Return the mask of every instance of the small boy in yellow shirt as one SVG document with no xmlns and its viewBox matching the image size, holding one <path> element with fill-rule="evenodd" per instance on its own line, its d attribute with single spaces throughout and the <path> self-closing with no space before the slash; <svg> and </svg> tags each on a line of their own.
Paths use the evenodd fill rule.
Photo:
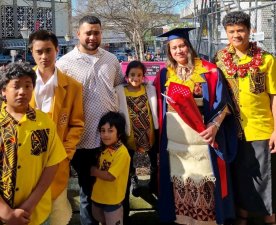
<svg viewBox="0 0 276 225">
<path fill-rule="evenodd" d="M 99 167 L 91 167 L 91 176 L 96 176 L 96 181 L 93 187 L 92 196 L 92 213 L 94 218 L 105 225 L 123 224 L 123 210 L 122 201 L 124 200 L 127 186 L 130 162 L 130 157 L 127 148 L 122 144 L 126 142 L 125 123 L 125 119 L 119 112 L 109 112 L 100 119 L 98 128 L 100 135 L 103 148 L 99 160 Z"/>
<path fill-rule="evenodd" d="M 11 63 L 1 73 L 0 84 L 1 96 L 4 102 L 0 112 L 0 210 L 0 221 L 8 225 L 24 225 L 22 224 L 37 225 L 46 224 L 51 210 L 51 192 L 49 187 L 53 179 L 58 168 L 58 164 L 67 157 L 65 150 L 56 132 L 55 125 L 47 115 L 39 110 L 35 110 L 29 106 L 36 79 L 36 75 L 28 63 Z"/>
</svg>

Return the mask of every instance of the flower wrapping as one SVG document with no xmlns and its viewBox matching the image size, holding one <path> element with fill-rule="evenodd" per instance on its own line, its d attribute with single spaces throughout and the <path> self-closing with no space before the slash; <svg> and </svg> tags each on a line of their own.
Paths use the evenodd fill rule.
<svg viewBox="0 0 276 225">
<path fill-rule="evenodd" d="M 171 81 L 168 90 L 167 94 L 168 98 L 168 102 L 174 109 L 188 126 L 189 126 L 197 132 L 199 133 L 205 130 L 206 128 L 203 122 L 203 120 L 197 105 L 191 92 L 189 87 L 188 87 L 184 85 L 172 82 Z"/>
</svg>

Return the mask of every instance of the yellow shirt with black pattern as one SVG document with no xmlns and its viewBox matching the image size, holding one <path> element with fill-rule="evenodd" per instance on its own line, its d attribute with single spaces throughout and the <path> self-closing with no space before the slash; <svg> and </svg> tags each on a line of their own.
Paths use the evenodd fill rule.
<svg viewBox="0 0 276 225">
<path fill-rule="evenodd" d="M 14 174 L 16 174 L 15 181 L 15 188 L 11 207 L 16 208 L 22 204 L 30 195 L 36 186 L 45 168 L 58 164 L 67 157 L 64 147 L 56 132 L 56 127 L 48 115 L 40 111 L 29 108 L 29 113 L 26 113 L 19 122 L 14 119 L 6 112 L 5 107 L 2 107 L 0 115 L 1 133 L 1 151 L 5 154 L 0 154 L 0 173 L 3 174 L 5 170 L 9 170 L 8 166 L 6 162 L 15 160 Z M 51 190 L 49 188 L 42 197 L 32 213 L 29 225 L 37 225 L 43 223 L 48 217 L 51 211 L 52 200 L 51 197 Z M 7 150 L 5 146 L 11 147 L 15 150 L 16 158 L 12 155 L 6 155 Z M 10 180 L 1 176 L 1 185 L 9 185 Z M 7 135 L 3 134 L 9 130 L 3 130 L 8 126 L 14 131 Z M 2 186 L 0 189 L 1 196 L 5 196 L 6 188 Z M 8 136 L 12 139 L 14 144 L 10 145 L 6 145 L 9 143 Z"/>
<path fill-rule="evenodd" d="M 238 77 L 236 78 L 228 75 L 226 70 L 221 59 L 221 50 L 217 54 L 216 62 L 218 67 L 221 69 L 224 75 L 233 91 L 235 98 L 234 100 L 239 108 L 240 114 L 240 120 L 242 128 L 244 131 L 245 137 L 247 141 L 262 140 L 269 139 L 274 129 L 274 122 L 270 102 L 270 95 L 276 94 L 276 66 L 275 59 L 272 55 L 268 53 L 263 53 L 262 58 L 263 62 L 261 66 L 259 66 L 259 73 L 255 76 L 251 76 L 250 72 L 243 78 Z M 252 57 L 245 55 L 238 59 L 238 65 L 242 65 L 247 63 L 251 61 Z"/>
<path fill-rule="evenodd" d="M 110 148 L 106 148 L 101 154 L 100 157 L 99 168 L 102 170 L 107 171 L 115 177 L 115 181 L 108 181 L 97 178 L 95 184 L 93 185 L 93 189 L 91 199 L 96 202 L 102 204 L 113 205 L 120 204 L 124 200 L 126 191 L 129 172 L 130 161 L 130 157 L 127 149 L 123 144 L 115 150 Z"/>
</svg>

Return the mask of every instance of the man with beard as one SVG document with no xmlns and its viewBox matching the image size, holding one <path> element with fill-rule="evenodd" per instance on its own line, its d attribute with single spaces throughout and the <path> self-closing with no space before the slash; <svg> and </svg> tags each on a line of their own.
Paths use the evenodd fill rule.
<svg viewBox="0 0 276 225">
<path fill-rule="evenodd" d="M 80 187 L 80 221 L 82 225 L 90 225 L 95 223 L 91 213 L 91 193 L 93 181 L 90 175 L 90 167 L 97 164 L 97 155 L 100 149 L 100 136 L 96 128 L 102 115 L 110 111 L 118 111 L 118 101 L 116 96 L 114 87 L 123 82 L 123 78 L 121 68 L 116 56 L 99 47 L 101 43 L 102 33 L 101 21 L 97 17 L 88 15 L 80 19 L 77 34 L 80 43 L 70 52 L 60 58 L 56 65 L 61 70 L 77 80 L 83 84 L 83 93 L 84 115 L 85 119 L 84 132 L 75 155 L 72 161 L 72 165 L 78 174 L 78 179 Z"/>
</svg>

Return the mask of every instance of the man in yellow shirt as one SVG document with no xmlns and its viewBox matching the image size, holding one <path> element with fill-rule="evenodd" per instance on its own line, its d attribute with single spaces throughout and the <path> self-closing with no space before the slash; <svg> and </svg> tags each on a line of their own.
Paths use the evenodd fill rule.
<svg viewBox="0 0 276 225">
<path fill-rule="evenodd" d="M 216 56 L 216 62 L 219 68 L 222 70 L 230 88 L 235 107 L 238 129 L 239 127 L 239 147 L 237 156 L 234 164 L 233 179 L 234 189 L 236 196 L 236 203 L 238 207 L 238 214 L 237 225 L 243 225 L 247 224 L 248 212 L 255 212 L 264 216 L 265 224 L 275 224 L 276 198 L 275 188 L 276 175 L 271 167 L 275 164 L 276 142 L 276 66 L 275 59 L 272 55 L 258 47 L 255 43 L 249 42 L 250 30 L 250 16 L 243 12 L 231 12 L 224 17 L 223 21 L 223 25 L 226 31 L 229 42 L 228 46 L 218 52 Z"/>
<path fill-rule="evenodd" d="M 50 185 L 55 175 L 58 168 L 58 164 L 67 157 L 65 150 L 57 134 L 54 124 L 48 116 L 40 111 L 33 110 L 29 105 L 35 83 L 36 74 L 28 64 L 15 63 L 7 66 L 2 72 L 0 82 L 1 96 L 5 102 L 0 112 L 0 176 L 0 224 L 4 223 L 10 225 L 14 224 L 19 225 L 27 224 L 32 225 L 46 224 L 51 210 L 51 194 Z"/>
</svg>

